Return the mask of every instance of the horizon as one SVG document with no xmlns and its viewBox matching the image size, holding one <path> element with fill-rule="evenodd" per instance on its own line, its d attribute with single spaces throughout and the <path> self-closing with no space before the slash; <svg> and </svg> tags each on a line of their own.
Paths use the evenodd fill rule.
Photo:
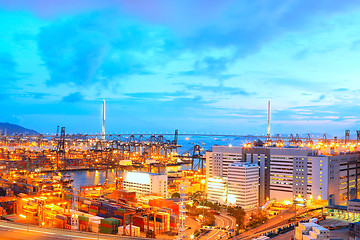
<svg viewBox="0 0 360 240">
<path fill-rule="evenodd" d="M 170 136 L 175 135 L 175 131 L 178 130 L 179 137 L 190 136 L 195 138 L 220 137 L 228 138 L 249 137 L 254 138 L 252 137 L 266 138 L 268 134 L 260 134 L 242 133 L 244 134 L 233 132 L 182 132 L 178 129 L 174 129 L 173 132 L 169 131 L 163 132 L 164 131 L 156 132 L 110 132 L 106 132 L 104 136 L 115 135 L 121 135 L 125 136 L 136 135 L 134 136 L 141 135 L 147 136 L 152 135 L 159 135 Z M 341 135 L 335 135 L 330 133 L 308 132 L 301 133 L 295 132 L 297 133 L 272 133 L 271 137 L 275 138 L 279 135 L 278 137 L 285 138 L 289 138 L 292 134 L 295 139 L 297 135 L 303 139 L 308 137 L 309 134 L 312 139 L 322 139 L 325 133 L 326 139 L 332 139 L 335 137 L 338 139 L 345 139 L 345 132 Z M 86 133 L 82 132 L 66 132 L 66 135 L 93 135 L 102 136 L 102 132 L 90 132 Z M 38 131 L 35 129 L 24 128 L 27 130 L 35 131 L 43 135 L 55 136 L 57 132 L 48 132 L 46 133 Z M 357 130 L 353 132 L 350 131 L 350 139 L 357 139 Z M 8 124 L 17 126 L 22 128 L 24 127 L 16 124 L 6 122 L 4 123 L 0 122 L 0 124 Z M 5 133 L 0 128 L 0 135 Z M 22 134 L 27 134 L 26 131 Z M 20 134 L 22 133 L 15 133 Z M 8 135 L 11 136 L 12 134 Z"/>
<path fill-rule="evenodd" d="M 360 86 L 357 78 L 360 74 L 358 66 L 360 46 L 359 30 L 356 23 L 360 16 L 360 3 L 356 1 L 339 2 L 335 0 L 315 4 L 311 1 L 293 1 L 288 3 L 243 1 L 228 0 L 220 2 L 199 1 L 195 4 L 188 1 L 174 1 L 167 3 L 157 0 L 148 5 L 141 4 L 137 1 L 83 1 L 54 1 L 50 4 L 44 0 L 7 2 L 0 0 L 0 25 L 3 30 L 0 34 L 0 103 L 2 107 L 0 122 L 7 122 L 45 133 L 56 133 L 56 126 L 65 126 L 67 132 L 101 133 L 102 100 L 106 99 L 106 132 L 170 132 L 178 129 L 182 132 L 207 132 L 264 135 L 267 131 L 267 101 L 271 99 L 271 133 L 301 134 L 320 133 L 342 138 L 346 129 L 351 130 L 351 137 L 360 126 Z"/>
</svg>

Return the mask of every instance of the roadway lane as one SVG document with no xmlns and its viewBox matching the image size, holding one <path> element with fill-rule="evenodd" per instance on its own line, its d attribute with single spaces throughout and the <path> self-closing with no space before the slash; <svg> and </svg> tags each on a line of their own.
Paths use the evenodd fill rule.
<svg viewBox="0 0 360 240">
<path fill-rule="evenodd" d="M 234 229 L 235 231 L 236 224 L 236 220 L 235 218 L 225 214 L 226 213 L 222 213 L 220 214 L 223 218 L 227 219 L 229 227 L 231 228 L 229 229 Z"/>
<path fill-rule="evenodd" d="M 229 227 L 228 230 L 233 229 L 235 230 L 236 224 L 236 219 L 232 217 L 225 214 L 226 213 L 222 213 L 219 215 L 223 220 L 224 218 L 226 228 L 227 226 Z M 229 235 L 228 232 L 225 232 L 221 233 L 221 239 L 227 239 Z"/>
<path fill-rule="evenodd" d="M 221 229 L 213 229 L 215 230 L 212 230 L 208 233 L 200 237 L 202 238 L 199 239 L 204 240 L 218 239 L 219 234 L 221 231 Z M 215 227 L 217 228 L 217 227 L 221 228 L 226 226 L 224 219 L 223 219 L 217 215 L 214 215 L 215 219 Z"/>
<path fill-rule="evenodd" d="M 294 230 L 288 232 L 287 233 L 281 234 L 271 239 L 274 240 L 288 240 L 292 238 L 292 236 L 293 238 L 295 233 Z"/>
<path fill-rule="evenodd" d="M 216 229 L 212 230 L 207 234 L 203 235 L 200 239 L 203 240 L 226 239 L 228 235 L 227 232 L 223 232 L 222 229 L 228 226 L 229 226 L 229 229 L 233 228 L 236 226 L 235 219 L 231 217 L 224 214 L 219 214 L 221 215 L 214 215 L 215 219 L 215 228 L 219 227 L 221 229 Z"/>
<path fill-rule="evenodd" d="M 235 239 L 240 239 L 244 240 L 251 239 L 256 236 L 257 236 L 261 233 L 265 232 L 271 229 L 282 226 L 283 225 L 289 225 L 288 220 L 294 217 L 294 211 L 291 212 L 289 211 L 283 214 L 271 219 L 267 222 L 263 224 L 258 227 L 242 233 L 234 238 Z M 301 209 L 298 209 L 297 213 L 297 217 L 298 216 L 306 212 L 308 210 L 305 208 Z"/>
<path fill-rule="evenodd" d="M 18 224 L 10 222 L 4 221 L 0 221 L 0 239 L 13 240 L 37 240 L 60 239 L 68 240 L 72 239 L 81 240 L 102 240 L 125 239 L 131 239 L 135 240 L 144 239 L 148 238 L 138 238 L 126 236 L 113 235 L 97 234 L 95 233 L 81 232 L 69 230 L 53 228 L 43 228 L 35 226 L 29 225 Z"/>
</svg>

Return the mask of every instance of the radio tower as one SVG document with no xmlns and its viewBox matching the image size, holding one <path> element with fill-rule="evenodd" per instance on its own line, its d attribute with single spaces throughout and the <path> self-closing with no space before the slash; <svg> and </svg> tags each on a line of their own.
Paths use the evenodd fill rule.
<svg viewBox="0 0 360 240">
<path fill-rule="evenodd" d="M 268 102 L 268 121 L 267 136 L 267 140 L 270 140 L 270 130 L 271 116 L 271 112 L 270 99 Z"/>
<path fill-rule="evenodd" d="M 102 137 L 104 141 L 105 139 L 105 100 L 103 100 L 103 107 L 102 122 Z"/>
<path fill-rule="evenodd" d="M 184 200 L 185 194 L 185 185 L 181 184 L 180 186 L 179 184 L 180 196 L 181 200 L 179 208 L 179 221 L 178 236 L 178 240 L 182 240 L 186 239 L 186 220 L 185 216 L 186 212 L 185 207 L 185 198 Z"/>
</svg>

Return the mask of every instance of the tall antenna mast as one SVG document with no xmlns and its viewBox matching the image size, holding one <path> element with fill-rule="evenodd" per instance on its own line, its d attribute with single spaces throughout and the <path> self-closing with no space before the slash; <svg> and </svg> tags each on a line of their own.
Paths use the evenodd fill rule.
<svg viewBox="0 0 360 240">
<path fill-rule="evenodd" d="M 103 108 L 102 123 L 102 137 L 105 141 L 105 100 L 103 100 Z"/>
<path fill-rule="evenodd" d="M 267 139 L 270 140 L 270 131 L 271 115 L 271 111 L 270 100 L 268 100 L 268 122 L 267 135 Z"/>
</svg>

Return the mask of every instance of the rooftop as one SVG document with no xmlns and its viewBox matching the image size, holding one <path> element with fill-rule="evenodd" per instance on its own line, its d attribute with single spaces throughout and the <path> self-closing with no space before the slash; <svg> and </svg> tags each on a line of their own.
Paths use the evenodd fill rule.
<svg viewBox="0 0 360 240">
<path fill-rule="evenodd" d="M 233 163 L 232 163 L 228 166 L 231 167 L 229 166 L 234 167 L 259 167 L 257 166 L 259 165 L 248 162 L 235 162 Z"/>
</svg>

